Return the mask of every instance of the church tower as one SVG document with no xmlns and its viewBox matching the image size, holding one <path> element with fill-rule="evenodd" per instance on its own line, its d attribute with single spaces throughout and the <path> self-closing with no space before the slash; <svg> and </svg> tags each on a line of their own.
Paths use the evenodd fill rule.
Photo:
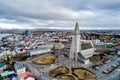
<svg viewBox="0 0 120 80">
<path fill-rule="evenodd" d="M 77 22 L 75 26 L 73 37 L 70 51 L 69 58 L 74 59 L 77 61 L 78 61 L 78 53 L 79 53 L 81 49 L 81 46 L 80 43 L 81 45 L 80 40 L 80 32 L 78 22 Z"/>
</svg>

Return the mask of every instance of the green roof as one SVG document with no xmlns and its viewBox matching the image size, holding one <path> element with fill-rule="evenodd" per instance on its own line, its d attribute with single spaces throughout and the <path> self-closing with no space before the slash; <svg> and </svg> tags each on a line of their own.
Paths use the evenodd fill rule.
<svg viewBox="0 0 120 80">
<path fill-rule="evenodd" d="M 105 46 L 106 47 L 111 47 L 113 45 L 111 44 L 106 43 Z"/>
<path fill-rule="evenodd" d="M 6 71 L 2 73 L 1 72 L 1 77 L 4 77 L 9 75 L 9 73 L 10 72 Z"/>
</svg>

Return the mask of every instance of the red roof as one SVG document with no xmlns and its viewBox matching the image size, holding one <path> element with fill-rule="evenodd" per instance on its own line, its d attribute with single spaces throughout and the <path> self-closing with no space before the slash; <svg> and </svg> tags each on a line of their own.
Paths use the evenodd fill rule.
<svg viewBox="0 0 120 80">
<path fill-rule="evenodd" d="M 117 48 L 120 48 L 120 46 L 117 46 Z"/>
<path fill-rule="evenodd" d="M 33 75 L 29 72 L 23 72 L 25 73 L 21 73 L 17 75 L 19 79 L 20 78 L 24 78 L 30 76 L 31 76 Z"/>
<path fill-rule="evenodd" d="M 25 79 L 25 80 L 31 77 L 32 78 L 34 77 L 30 75 L 27 76 L 23 78 Z"/>
</svg>

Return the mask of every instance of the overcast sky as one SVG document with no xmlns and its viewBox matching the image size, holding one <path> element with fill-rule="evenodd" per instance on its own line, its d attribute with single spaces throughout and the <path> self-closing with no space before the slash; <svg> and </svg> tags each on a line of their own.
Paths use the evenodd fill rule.
<svg viewBox="0 0 120 80">
<path fill-rule="evenodd" d="M 120 29 L 120 0 L 0 0 L 0 28 L 10 29 L 14 28 L 19 29 L 26 29 L 24 28 L 32 29 L 36 28 L 57 29 L 73 29 L 76 22 L 76 21 L 78 22 L 81 29 Z"/>
</svg>

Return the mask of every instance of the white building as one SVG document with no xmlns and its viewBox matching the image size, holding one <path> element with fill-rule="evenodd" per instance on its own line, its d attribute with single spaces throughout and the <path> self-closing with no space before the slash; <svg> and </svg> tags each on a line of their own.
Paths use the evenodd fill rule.
<svg viewBox="0 0 120 80">
<path fill-rule="evenodd" d="M 80 32 L 78 23 L 76 23 L 73 37 L 71 46 L 69 56 L 69 58 L 74 59 L 75 59 L 77 62 L 79 58 L 79 61 L 83 62 L 84 64 L 88 64 L 89 63 L 89 59 L 87 59 L 87 58 L 92 56 L 94 53 L 94 48 L 92 42 L 93 41 L 81 41 Z"/>
<path fill-rule="evenodd" d="M 27 52 L 22 48 L 17 48 L 16 51 L 18 54 Z"/>
<path fill-rule="evenodd" d="M 26 72 L 26 66 L 23 64 L 19 62 L 16 62 L 14 66 L 15 69 L 18 75 L 19 74 Z"/>
<path fill-rule="evenodd" d="M 12 54 L 9 50 L 7 51 L 3 50 L 5 51 L 1 51 L 0 53 L 0 57 L 3 57 L 1 56 Z"/>
<path fill-rule="evenodd" d="M 90 58 L 88 57 L 94 56 L 92 55 L 96 53 L 94 53 L 95 49 L 94 46 L 91 40 L 82 40 L 81 43 L 81 54 L 86 58 Z"/>
<path fill-rule="evenodd" d="M 39 49 L 35 49 L 30 51 L 30 56 L 34 55 L 43 54 L 51 51 L 51 49 L 49 48 L 41 48 Z"/>
<path fill-rule="evenodd" d="M 63 49 L 65 47 L 64 44 L 60 43 L 56 43 L 54 47 L 56 48 L 54 49 Z"/>
<path fill-rule="evenodd" d="M 70 51 L 69 58 L 74 59 L 77 61 L 78 59 L 78 54 L 80 51 L 81 47 L 80 43 L 81 45 L 80 40 L 80 32 L 78 23 L 77 22 L 75 26 L 74 35 L 72 41 L 71 47 Z"/>
<path fill-rule="evenodd" d="M 41 48 L 46 48 L 53 49 L 51 48 L 55 47 L 55 49 L 63 49 L 65 47 L 64 44 L 60 43 L 53 42 L 49 42 L 44 44 L 43 44 L 39 46 L 36 47 Z"/>
</svg>

